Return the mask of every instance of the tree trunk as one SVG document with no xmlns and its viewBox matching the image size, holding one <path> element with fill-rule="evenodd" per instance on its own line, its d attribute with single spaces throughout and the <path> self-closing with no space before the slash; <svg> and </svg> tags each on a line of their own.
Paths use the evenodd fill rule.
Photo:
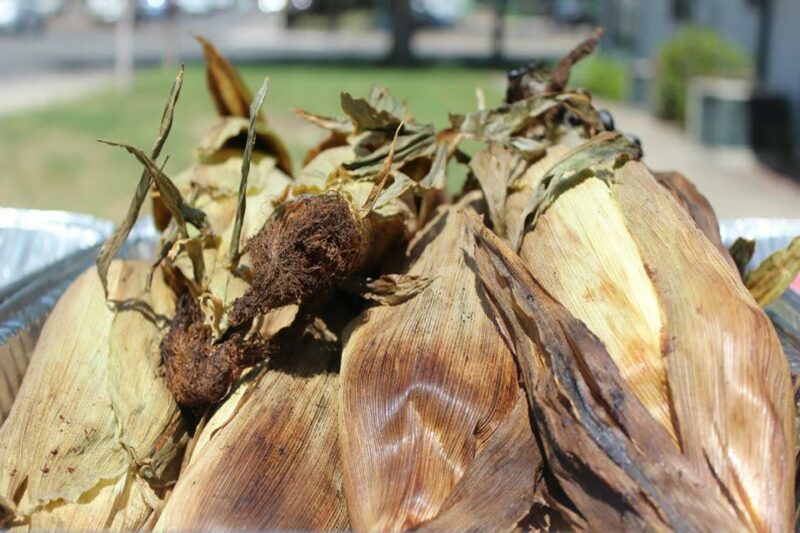
<svg viewBox="0 0 800 533">
<path fill-rule="evenodd" d="M 411 48 L 411 41 L 414 31 L 414 22 L 409 0 L 389 0 L 390 4 L 390 21 L 393 41 L 391 50 L 388 59 L 389 62 L 397 65 L 407 65 L 411 63 L 413 59 Z"/>
</svg>

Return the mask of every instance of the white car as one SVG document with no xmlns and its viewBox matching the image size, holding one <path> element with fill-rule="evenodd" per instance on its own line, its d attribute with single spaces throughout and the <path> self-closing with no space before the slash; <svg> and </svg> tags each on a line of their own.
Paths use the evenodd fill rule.
<svg viewBox="0 0 800 533">
<path fill-rule="evenodd" d="M 0 0 L 0 33 L 12 32 L 15 33 L 22 33 L 26 31 L 37 31 L 42 29 L 43 25 L 43 19 L 35 10 L 30 0 Z"/>
<path fill-rule="evenodd" d="M 63 11 L 66 3 L 65 0 L 33 0 L 33 8 L 36 13 L 45 18 L 57 15 Z"/>
<path fill-rule="evenodd" d="M 122 16 L 125 4 L 123 0 L 86 0 L 86 6 L 89 13 L 95 20 L 104 23 L 113 23 L 119 20 Z"/>
<path fill-rule="evenodd" d="M 257 4 L 258 8 L 261 12 L 268 13 L 276 13 L 284 11 L 286 8 L 289 0 L 257 0 Z"/>
<path fill-rule="evenodd" d="M 89 13 L 96 21 L 103 23 L 116 23 L 122 16 L 126 0 L 86 0 L 86 6 Z M 170 5 L 169 0 L 135 0 L 136 18 L 140 20 L 155 19 L 165 16 L 169 13 Z"/>
<path fill-rule="evenodd" d="M 174 3 L 182 12 L 189 14 L 197 15 L 210 13 L 215 7 L 215 0 L 175 0 Z"/>
<path fill-rule="evenodd" d="M 213 5 L 214 9 L 219 10 L 228 10 L 233 8 L 237 5 L 237 0 L 214 0 Z"/>
</svg>

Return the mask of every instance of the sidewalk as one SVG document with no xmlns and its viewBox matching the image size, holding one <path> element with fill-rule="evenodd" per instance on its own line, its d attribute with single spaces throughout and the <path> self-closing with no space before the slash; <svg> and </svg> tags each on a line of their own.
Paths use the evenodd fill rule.
<svg viewBox="0 0 800 533">
<path fill-rule="evenodd" d="M 113 83 L 113 72 L 106 70 L 92 70 L 94 71 L 62 72 L 52 72 L 23 75 L 0 83 L 0 115 L 45 107 L 51 104 L 73 100 L 109 86 Z"/>
<path fill-rule="evenodd" d="M 634 133 L 641 139 L 645 162 L 655 170 L 677 170 L 686 175 L 709 200 L 720 218 L 757 217 L 800 218 L 800 183 L 775 172 L 758 162 L 751 151 L 744 149 L 731 149 L 709 148 L 693 141 L 676 125 L 660 121 L 644 110 L 617 103 L 598 102 L 597 106 L 606 106 L 614 116 L 616 126 L 620 131 Z"/>
</svg>

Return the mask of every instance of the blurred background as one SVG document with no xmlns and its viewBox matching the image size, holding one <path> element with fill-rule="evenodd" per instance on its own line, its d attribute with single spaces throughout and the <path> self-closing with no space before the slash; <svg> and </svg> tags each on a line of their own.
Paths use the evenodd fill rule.
<svg viewBox="0 0 800 533">
<path fill-rule="evenodd" d="M 283 135 L 298 165 L 305 150 L 320 138 L 321 132 L 293 117 L 293 107 L 337 116 L 340 90 L 363 94 L 377 82 L 407 101 L 416 119 L 446 126 L 449 112 L 463 113 L 477 109 L 476 87 L 482 91 L 489 107 L 501 102 L 507 69 L 534 61 L 554 62 L 601 24 L 606 32 L 598 52 L 575 67 L 570 85 L 589 88 L 601 106 L 610 110 L 618 128 L 641 137 L 647 164 L 656 169 L 677 169 L 691 177 L 723 217 L 763 216 L 800 218 L 800 63 L 795 32 L 800 26 L 800 0 L 0 0 L 0 205 L 79 211 L 119 221 L 127 205 L 139 174 L 137 164 L 124 152 L 98 144 L 96 139 L 111 139 L 147 147 L 152 143 L 169 88 L 179 64 L 187 63 L 187 75 L 172 134 L 164 152 L 170 155 L 166 172 L 176 174 L 192 162 L 192 149 L 215 113 L 205 89 L 201 50 L 191 33 L 203 35 L 239 66 L 252 89 L 268 74 L 272 76 L 265 109 L 272 126 Z"/>
</svg>

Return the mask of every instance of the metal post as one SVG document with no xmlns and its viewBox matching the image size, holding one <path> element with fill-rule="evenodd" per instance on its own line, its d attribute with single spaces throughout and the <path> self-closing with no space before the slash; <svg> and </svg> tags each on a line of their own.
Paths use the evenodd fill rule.
<svg viewBox="0 0 800 533">
<path fill-rule="evenodd" d="M 172 69 L 178 65 L 180 56 L 180 30 L 178 20 L 177 8 L 172 4 L 170 4 L 166 20 L 162 21 L 163 35 L 162 64 L 164 68 Z"/>
<path fill-rule="evenodd" d="M 762 83 L 766 83 L 769 70 L 770 40 L 772 21 L 772 0 L 763 0 L 759 1 L 760 7 L 758 35 L 757 54 L 756 61 L 758 80 Z"/>
<path fill-rule="evenodd" d="M 134 71 L 134 22 L 135 24 L 134 0 L 126 0 L 124 4 L 123 12 L 119 20 L 116 25 L 115 34 L 115 78 L 117 91 L 121 93 L 126 93 L 131 91 L 133 83 Z"/>
</svg>

